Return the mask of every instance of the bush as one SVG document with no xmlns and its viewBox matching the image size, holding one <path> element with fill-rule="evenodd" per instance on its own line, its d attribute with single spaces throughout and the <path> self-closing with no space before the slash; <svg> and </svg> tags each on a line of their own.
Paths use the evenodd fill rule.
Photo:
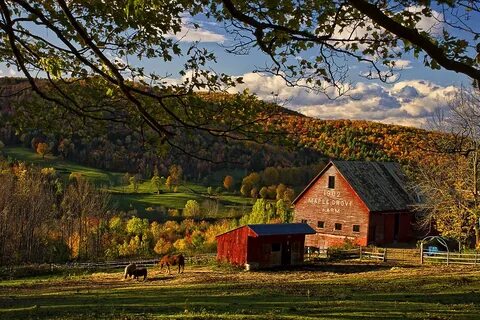
<svg viewBox="0 0 480 320">
<path fill-rule="evenodd" d="M 199 217 L 201 212 L 199 203 L 195 200 L 188 200 L 186 204 L 184 209 L 183 214 L 186 217 Z"/>
</svg>

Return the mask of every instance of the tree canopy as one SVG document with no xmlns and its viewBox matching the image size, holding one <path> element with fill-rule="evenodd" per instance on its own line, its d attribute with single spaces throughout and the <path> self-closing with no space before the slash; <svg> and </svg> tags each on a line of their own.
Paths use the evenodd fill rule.
<svg viewBox="0 0 480 320">
<path fill-rule="evenodd" d="M 196 42 L 184 48 L 172 35 L 181 31 L 183 17 L 202 15 L 224 23 L 226 30 L 232 37 L 232 43 L 228 50 L 236 54 L 248 54 L 252 48 L 258 47 L 270 57 L 272 64 L 258 69 L 281 76 L 291 85 L 303 86 L 328 93 L 344 93 L 347 89 L 349 66 L 354 62 L 368 63 L 370 71 L 363 76 L 389 82 L 400 67 L 397 60 L 411 53 L 433 69 L 445 68 L 465 75 L 476 81 L 480 81 L 480 71 L 477 64 L 477 40 L 480 34 L 480 7 L 476 1 L 466 0 L 275 0 L 242 1 L 238 0 L 114 0 L 110 1 L 60 0 L 31 1 L 25 0 L 0 0 L 0 61 L 9 66 L 15 66 L 27 77 L 29 85 L 40 97 L 51 102 L 51 110 L 62 109 L 64 117 L 131 123 L 140 131 L 151 130 L 161 138 L 161 142 L 182 150 L 183 143 L 174 139 L 180 129 L 186 131 L 193 137 L 200 132 L 220 138 L 259 139 L 257 123 L 267 115 L 258 115 L 258 109 L 250 108 L 248 98 L 236 102 L 212 104 L 192 97 L 190 93 L 200 90 L 213 91 L 225 90 L 243 80 L 212 71 L 216 56 Z M 162 65 L 182 61 L 179 81 L 171 81 L 172 75 L 162 70 Z M 157 70 L 146 70 L 142 63 L 145 59 L 159 64 Z"/>
<path fill-rule="evenodd" d="M 342 91 L 350 63 L 354 61 L 367 63 L 370 67 L 370 72 L 364 75 L 370 78 L 377 78 L 383 81 L 389 81 L 396 70 L 402 69 L 396 60 L 410 53 L 423 60 L 425 65 L 433 69 L 443 68 L 464 74 L 474 80 L 480 80 L 480 71 L 477 64 L 477 40 L 479 36 L 480 26 L 477 22 L 480 17 L 480 6 L 476 1 L 462 0 L 337 0 L 321 1 L 317 0 L 295 1 L 287 0 L 281 1 L 259 0 L 249 1 L 221 0 L 223 10 L 213 10 L 220 18 L 231 22 L 230 28 L 242 36 L 240 42 L 232 49 L 237 52 L 245 51 L 254 44 L 271 57 L 272 65 L 264 70 L 284 77 L 292 85 L 298 84 L 325 90 L 330 86 Z"/>
<path fill-rule="evenodd" d="M 130 125 L 148 139 L 148 130 L 156 133 L 162 143 L 200 157 L 196 151 L 186 150 L 184 141 L 174 140 L 180 135 L 192 137 L 205 134 L 224 139 L 261 139 L 257 123 L 268 115 L 259 115 L 257 107 L 247 96 L 232 98 L 218 95 L 216 101 L 208 101 L 190 93 L 194 91 L 214 91 L 225 90 L 242 80 L 213 72 L 208 65 L 216 59 L 212 53 L 194 43 L 185 49 L 171 36 L 181 29 L 184 12 L 198 13 L 202 7 L 189 1 L 141 1 L 137 0 L 99 1 L 35 1 L 0 1 L 0 35 L 3 40 L 0 44 L 0 61 L 8 67 L 14 66 L 26 76 L 29 87 L 35 91 L 39 97 L 49 102 L 47 113 L 56 114 L 60 119 L 78 118 L 85 123 L 89 120 L 118 122 Z M 161 70 L 145 70 L 141 61 L 149 60 L 159 65 L 172 62 L 176 57 L 184 61 L 180 71 L 183 80 L 171 82 L 171 75 Z"/>
</svg>

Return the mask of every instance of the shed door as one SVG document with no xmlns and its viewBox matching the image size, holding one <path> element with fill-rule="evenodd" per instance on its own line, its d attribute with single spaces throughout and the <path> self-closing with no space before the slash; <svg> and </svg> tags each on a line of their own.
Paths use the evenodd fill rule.
<svg viewBox="0 0 480 320">
<path fill-rule="evenodd" d="M 283 252 L 281 243 L 273 243 L 272 242 L 271 247 L 270 266 L 276 266 L 281 265 L 282 261 L 282 252 Z"/>
<path fill-rule="evenodd" d="M 290 265 L 291 263 L 291 245 L 290 241 L 288 241 L 282 245 L 282 265 Z"/>
</svg>

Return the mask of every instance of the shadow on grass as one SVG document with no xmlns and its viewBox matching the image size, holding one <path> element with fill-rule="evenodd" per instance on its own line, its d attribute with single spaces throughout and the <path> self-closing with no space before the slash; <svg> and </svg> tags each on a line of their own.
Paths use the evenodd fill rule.
<svg viewBox="0 0 480 320">
<path fill-rule="evenodd" d="M 127 290 L 116 290 L 112 292 L 87 292 L 72 294 L 7 298 L 0 299 L 0 316 L 5 319 L 51 318 L 56 317 L 64 319 L 79 317 L 86 319 L 101 318 L 108 319 L 137 317 L 139 319 L 152 317 L 174 317 L 204 319 L 219 318 L 242 319 L 246 318 L 263 319 L 302 319 L 307 316 L 313 319 L 461 319 L 474 319 L 478 313 L 478 298 L 469 297 L 468 293 L 441 293 L 429 296 L 414 293 L 410 298 L 396 294 L 357 294 L 339 293 L 310 296 L 304 295 L 286 295 L 281 292 L 266 295 L 264 292 L 244 290 L 226 293 L 218 288 L 191 287 L 193 288 L 176 288 L 152 289 L 138 288 Z"/>
<path fill-rule="evenodd" d="M 257 271 L 264 272 L 293 271 L 299 271 L 324 272 L 340 274 L 351 274 L 369 272 L 387 270 L 391 269 L 392 267 L 388 265 L 376 263 L 363 263 L 359 262 L 345 263 L 336 263 L 327 262 L 323 263 L 308 263 L 304 265 L 298 266 L 285 266 L 270 268 L 262 269 Z"/>
</svg>

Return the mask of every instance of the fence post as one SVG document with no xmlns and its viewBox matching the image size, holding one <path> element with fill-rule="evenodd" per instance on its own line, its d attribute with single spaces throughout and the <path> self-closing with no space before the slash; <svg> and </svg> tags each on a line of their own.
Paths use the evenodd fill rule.
<svg viewBox="0 0 480 320">
<path fill-rule="evenodd" d="M 387 250 L 387 248 L 384 248 L 383 262 L 386 262 Z"/>
<path fill-rule="evenodd" d="M 447 251 L 447 265 L 449 265 L 449 251 Z"/>
<path fill-rule="evenodd" d="M 475 250 L 475 256 L 474 265 L 476 265 L 477 264 L 477 260 L 478 252 L 479 251 Z"/>
<path fill-rule="evenodd" d="M 360 244 L 359 249 L 359 259 L 361 262 L 362 258 L 362 247 Z"/>
<path fill-rule="evenodd" d="M 423 242 L 421 242 L 420 245 L 420 263 L 422 264 L 424 263 L 423 252 Z"/>
</svg>

